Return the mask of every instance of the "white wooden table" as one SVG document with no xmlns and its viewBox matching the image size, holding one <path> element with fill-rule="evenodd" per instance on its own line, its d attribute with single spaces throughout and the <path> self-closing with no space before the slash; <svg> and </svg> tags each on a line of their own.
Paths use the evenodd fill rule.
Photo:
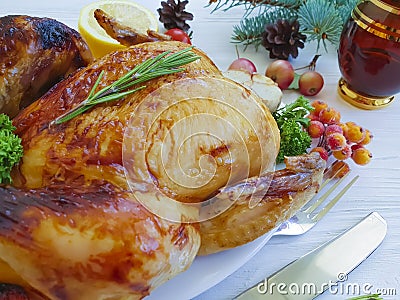
<svg viewBox="0 0 400 300">
<path fill-rule="evenodd" d="M 317 70 L 324 75 L 326 85 L 317 98 L 327 102 L 341 112 L 344 121 L 353 121 L 371 130 L 374 135 L 374 141 L 367 147 L 373 152 L 373 161 L 365 167 L 358 167 L 352 164 L 353 171 L 361 176 L 358 182 L 348 191 L 346 195 L 314 229 L 303 236 L 293 237 L 274 237 L 249 261 L 223 281 L 196 297 L 197 300 L 208 299 L 230 299 L 242 291 L 262 280 L 268 275 L 343 231 L 372 211 L 378 211 L 388 222 L 388 233 L 382 245 L 362 264 L 349 275 L 348 282 L 361 285 L 371 284 L 370 291 L 385 290 L 391 293 L 396 292 L 398 296 L 385 296 L 384 299 L 400 299 L 400 293 L 400 146 L 400 132 L 399 128 L 400 112 L 400 96 L 387 108 L 374 111 L 365 111 L 352 107 L 340 99 L 337 93 L 337 82 L 340 76 L 338 68 L 335 48 L 330 50 L 328 54 L 321 50 L 322 57 L 318 60 Z M 225 70 L 232 60 L 236 58 L 235 46 L 230 42 L 233 25 L 238 24 L 243 11 L 239 8 L 225 12 L 220 11 L 210 14 L 211 8 L 206 8 L 207 0 L 192 0 L 186 9 L 195 15 L 195 20 L 190 24 L 194 32 L 193 44 L 204 50 L 222 70 Z M 16 0 L 10 1 L 0 0 L 0 15 L 21 14 L 52 17 L 76 29 L 80 7 L 92 1 L 64 0 L 55 1 L 45 0 Z M 242 57 L 248 57 L 256 63 L 259 72 L 263 73 L 270 61 L 267 52 L 261 47 L 257 53 L 251 46 L 244 52 L 239 48 Z M 307 65 L 314 55 L 315 45 L 308 45 L 300 53 L 299 57 L 291 62 L 296 67 Z M 155 0 L 136 0 L 154 11 L 160 6 L 160 2 Z M 317 299 L 347 299 L 347 294 L 324 294 Z M 290 102 L 299 95 L 293 92 L 284 92 L 284 102 Z"/>
</svg>

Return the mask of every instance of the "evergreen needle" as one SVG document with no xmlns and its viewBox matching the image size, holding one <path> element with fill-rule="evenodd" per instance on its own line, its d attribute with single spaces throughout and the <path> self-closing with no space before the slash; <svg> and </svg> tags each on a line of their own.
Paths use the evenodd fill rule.
<svg viewBox="0 0 400 300">
<path fill-rule="evenodd" d="M 172 54 L 171 51 L 166 51 L 153 58 L 148 59 L 134 67 L 134 68 L 109 85 L 96 92 L 95 91 L 99 85 L 104 74 L 104 71 L 101 71 L 87 98 L 79 104 L 67 112 L 58 117 L 49 124 L 49 126 L 60 124 L 70 120 L 92 108 L 96 105 L 107 102 L 121 99 L 133 93 L 146 87 L 145 85 L 140 86 L 131 90 L 127 90 L 132 86 L 143 83 L 155 78 L 183 71 L 181 67 L 202 58 L 191 51 L 194 47 L 192 46 Z"/>
</svg>

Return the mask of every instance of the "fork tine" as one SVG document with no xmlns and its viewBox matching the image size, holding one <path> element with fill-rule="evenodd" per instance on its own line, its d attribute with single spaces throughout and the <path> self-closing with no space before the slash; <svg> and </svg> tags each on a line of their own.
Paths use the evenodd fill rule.
<svg viewBox="0 0 400 300">
<path fill-rule="evenodd" d="M 309 213 L 311 213 L 325 201 L 330 195 L 344 180 L 348 175 L 350 173 L 347 173 L 328 189 L 323 195 L 318 198 L 318 200 L 313 203 L 310 207 L 306 208 L 304 212 Z M 320 186 L 324 185 L 323 186 L 327 185 L 325 183 L 327 180 L 328 182 L 332 179 L 328 179 Z"/>
<path fill-rule="evenodd" d="M 340 199 L 357 180 L 358 180 L 359 176 L 357 175 L 329 202 L 321 211 L 312 217 L 313 222 L 314 221 L 318 221 L 322 219 L 326 214 Z"/>
</svg>

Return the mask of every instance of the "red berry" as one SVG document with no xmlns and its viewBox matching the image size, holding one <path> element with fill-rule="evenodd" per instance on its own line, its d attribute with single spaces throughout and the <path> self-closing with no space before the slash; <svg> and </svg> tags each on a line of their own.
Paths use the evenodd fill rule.
<svg viewBox="0 0 400 300">
<path fill-rule="evenodd" d="M 356 124 L 353 122 L 348 122 L 346 123 L 347 127 L 346 137 L 349 142 L 356 143 L 360 143 L 364 138 L 366 134 L 365 130 L 360 126 Z"/>
<path fill-rule="evenodd" d="M 369 163 L 372 157 L 372 156 L 371 152 L 367 149 L 363 147 L 360 147 L 353 151 L 351 157 L 356 164 L 361 165 L 365 165 Z"/>
<path fill-rule="evenodd" d="M 348 127 L 347 126 L 345 123 L 339 123 L 338 125 L 341 127 L 343 135 L 347 138 Z"/>
<path fill-rule="evenodd" d="M 310 124 L 307 129 L 309 134 L 311 138 L 319 138 L 324 134 L 325 128 L 323 124 L 319 121 L 314 120 L 310 122 Z"/>
<path fill-rule="evenodd" d="M 328 125 L 325 130 L 325 135 L 327 136 L 333 133 L 338 133 L 343 134 L 343 130 L 342 129 L 339 125 L 335 124 L 330 124 L 332 125 Z"/>
<path fill-rule="evenodd" d="M 345 160 L 351 157 L 352 151 L 351 147 L 348 144 L 340 150 L 334 151 L 332 151 L 332 154 L 336 159 L 341 160 Z"/>
<path fill-rule="evenodd" d="M 308 115 L 307 114 L 307 118 L 308 118 L 312 121 L 319 121 L 319 116 L 314 113 L 314 111 L 312 112 Z"/>
<path fill-rule="evenodd" d="M 323 109 L 327 108 L 328 106 L 328 104 L 320 100 L 316 100 L 312 102 L 311 101 L 311 106 L 315 109 L 311 112 L 313 113 L 318 116 L 319 116 L 320 111 Z"/>
<path fill-rule="evenodd" d="M 347 144 L 346 138 L 341 134 L 336 132 L 333 133 L 327 136 L 326 141 L 328 147 L 333 151 L 342 150 Z"/>
<path fill-rule="evenodd" d="M 373 136 L 369 130 L 365 130 L 365 135 L 363 139 L 359 142 L 362 145 L 366 145 L 370 143 L 373 137 Z"/>
<path fill-rule="evenodd" d="M 364 146 L 360 144 L 355 144 L 351 145 L 351 148 L 352 152 L 353 152 L 358 149 L 361 148 L 365 147 Z"/>
<path fill-rule="evenodd" d="M 322 123 L 330 125 L 331 124 L 336 124 L 340 122 L 340 113 L 336 110 L 334 108 L 328 107 L 329 108 L 322 109 L 320 112 L 319 116 L 320 120 Z"/>
<path fill-rule="evenodd" d="M 313 96 L 319 93 L 323 87 L 324 85 L 324 80 L 321 74 L 315 71 L 307 71 L 300 76 L 298 84 L 299 84 L 299 90 L 302 95 L 309 96 Z"/>
</svg>

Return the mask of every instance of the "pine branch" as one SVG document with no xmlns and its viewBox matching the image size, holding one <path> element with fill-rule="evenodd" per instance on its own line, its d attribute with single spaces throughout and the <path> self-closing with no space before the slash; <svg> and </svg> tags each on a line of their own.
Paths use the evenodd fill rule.
<svg viewBox="0 0 400 300">
<path fill-rule="evenodd" d="M 295 10 L 283 8 L 277 8 L 270 12 L 266 11 L 258 16 L 247 18 L 243 18 L 240 23 L 240 24 L 233 27 L 233 32 L 232 41 L 236 43 L 241 43 L 246 47 L 250 45 L 254 45 L 257 50 L 261 43 L 262 34 L 265 30 L 265 26 L 269 24 L 274 23 L 279 19 L 284 19 L 291 20 L 297 17 Z"/>
<path fill-rule="evenodd" d="M 334 2 L 323 0 L 308 0 L 299 8 L 298 13 L 299 22 L 301 25 L 301 32 L 307 35 L 307 40 L 310 41 L 317 40 L 317 53 L 320 46 L 320 42 L 322 42 L 326 51 L 327 51 L 326 41 L 328 41 L 334 45 L 337 46 L 339 42 L 340 36 L 343 26 L 343 20 L 338 12 Z"/>
<path fill-rule="evenodd" d="M 303 2 L 303 0 L 210 0 L 208 6 L 212 5 L 212 4 L 216 3 L 216 7 L 214 8 L 212 12 L 222 9 L 226 11 L 234 7 L 240 6 L 244 6 L 244 12 L 245 10 L 244 16 L 246 17 L 252 12 L 259 7 L 260 12 L 264 13 L 266 8 L 268 9 L 272 7 L 281 7 L 289 9 L 298 9 Z"/>
<path fill-rule="evenodd" d="M 343 1 L 338 0 L 337 2 L 341 2 L 339 3 L 341 4 L 337 3 L 338 11 L 339 15 L 340 15 L 343 21 L 343 23 L 347 22 L 347 21 L 351 14 L 351 12 L 353 9 L 361 0 L 341 0 Z"/>
<path fill-rule="evenodd" d="M 360 0 L 209 0 L 209 5 L 217 4 L 213 11 L 220 9 L 226 11 L 232 8 L 240 5 L 244 7 L 244 15 L 239 25 L 234 26 L 232 38 L 232 42 L 242 44 L 246 47 L 253 44 L 257 50 L 261 43 L 264 30 L 266 25 L 277 22 L 277 20 L 281 19 L 290 21 L 296 18 L 300 25 L 300 33 L 307 35 L 307 42 L 313 41 L 317 41 L 317 51 L 318 53 L 321 42 L 327 52 L 327 41 L 336 46 L 338 45 L 343 26 L 348 19 L 352 10 Z M 258 7 L 258 14 L 249 15 Z"/>
</svg>

